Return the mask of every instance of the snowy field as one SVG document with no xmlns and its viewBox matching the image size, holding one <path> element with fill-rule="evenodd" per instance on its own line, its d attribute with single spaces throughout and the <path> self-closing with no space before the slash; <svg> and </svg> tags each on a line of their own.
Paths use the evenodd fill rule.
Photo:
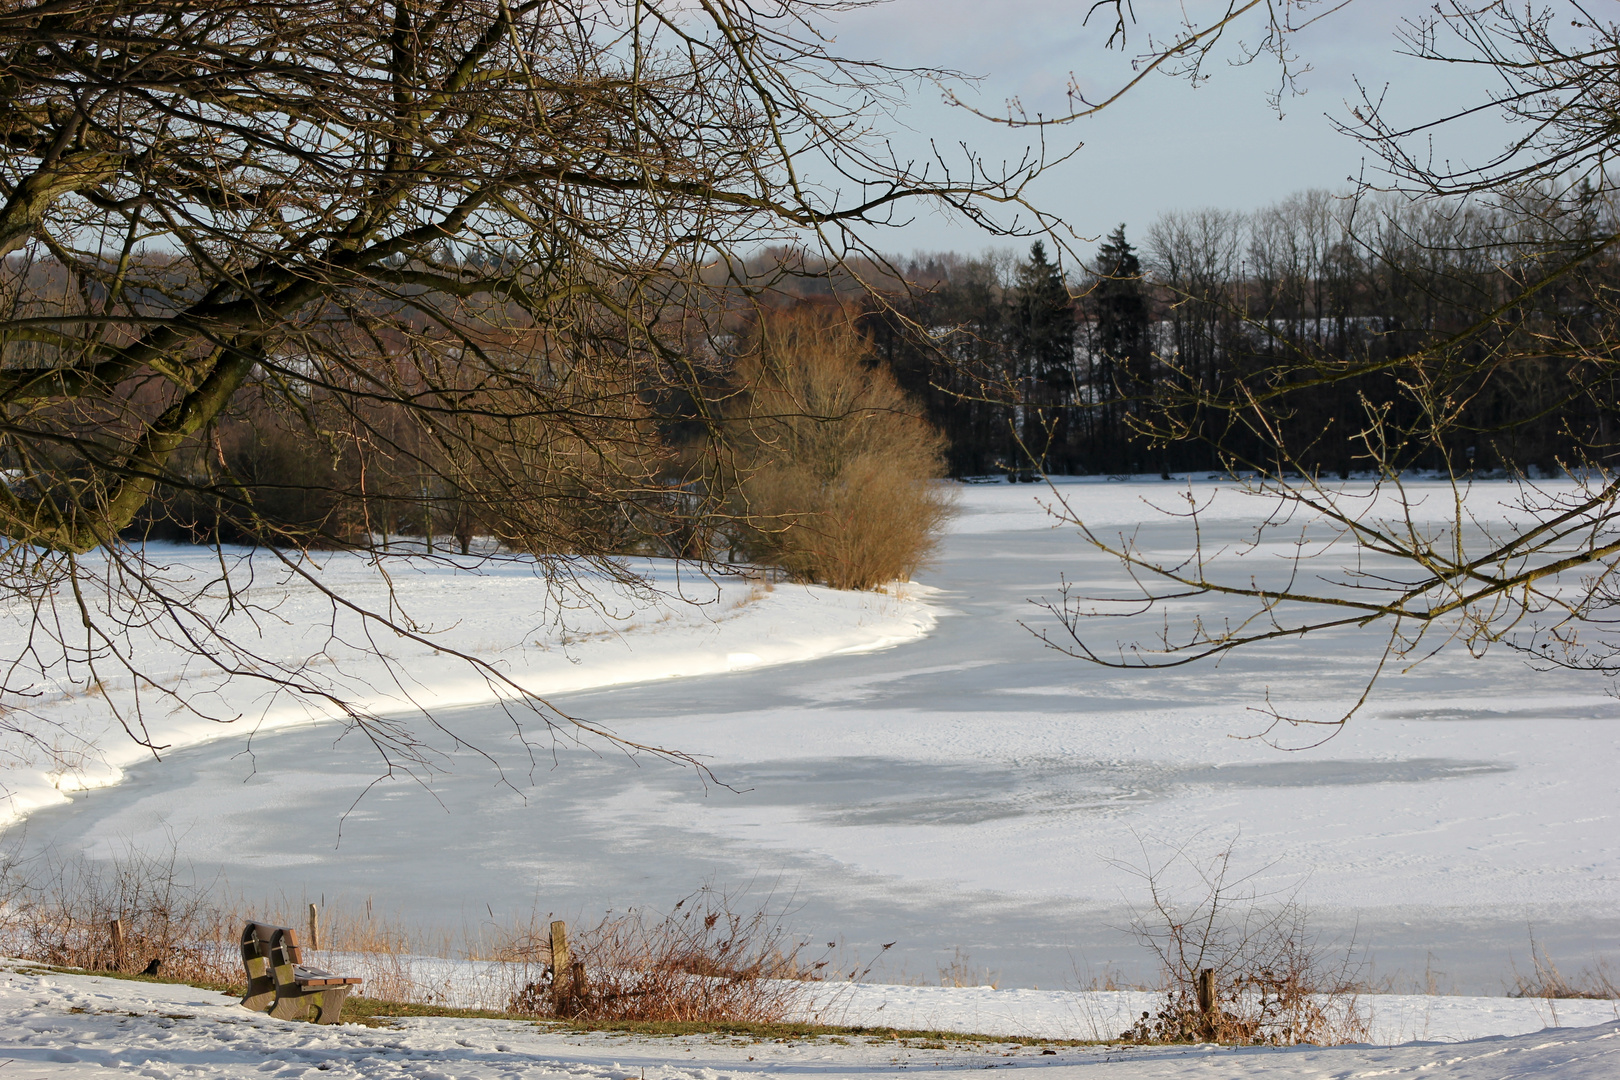
<svg viewBox="0 0 1620 1080">
<path fill-rule="evenodd" d="M 774 1040 L 721 1036 L 661 1038 L 554 1032 L 532 1023 L 434 1018 L 403 1020 L 392 1028 L 326 1027 L 279 1021 L 243 1009 L 221 994 L 189 988 L 49 973 L 13 964 L 0 975 L 0 1066 L 8 1077 L 92 1080 L 115 1070 L 160 1080 L 185 1078 L 344 1077 L 409 1080 L 740 1080 L 791 1075 L 841 1079 L 956 1074 L 972 1069 L 1030 1070 L 1046 1080 L 1123 1080 L 1286 1077 L 1295 1080 L 1410 1077 L 1485 1080 L 1550 1076 L 1565 1080 L 1606 1080 L 1620 1073 L 1620 1021 L 1463 1042 L 1431 1040 L 1406 1045 L 1277 1050 L 1200 1047 L 1045 1047 L 1037 1035 L 1015 1035 L 1006 1042 L 967 1044 L 860 1037 Z M 935 992 L 940 1002 L 963 991 Z"/>
<path fill-rule="evenodd" d="M 791 927 L 859 962 L 895 941 L 874 975 L 895 982 L 938 982 L 942 967 L 1031 992 L 1156 976 L 1126 925 L 1144 902 L 1142 867 L 1181 847 L 1201 858 L 1234 844 L 1234 866 L 1265 893 L 1297 892 L 1328 939 L 1356 942 L 1371 980 L 1395 989 L 1499 995 L 1529 966 L 1531 935 L 1569 972 L 1620 952 L 1620 705 L 1602 677 L 1533 670 L 1506 649 L 1475 659 L 1457 649 L 1386 677 L 1345 732 L 1316 748 L 1284 753 L 1254 739 L 1266 699 L 1301 714 L 1331 719 L 1360 693 L 1380 642 L 1346 633 L 1286 641 L 1221 662 L 1160 672 L 1108 672 L 1043 649 L 1029 631 L 1052 623 L 1029 599 L 1053 595 L 1061 577 L 1094 589 L 1118 588 L 1122 572 L 1043 513 L 1043 487 L 991 485 L 960 490 L 961 511 L 937 559 L 908 598 L 852 597 L 784 586 L 755 597 L 744 583 L 724 583 L 708 606 L 564 648 L 527 646 L 514 657 L 563 708 L 634 739 L 700 754 L 729 787 L 702 786 L 689 770 L 582 746 L 507 773 L 508 788 L 473 754 L 454 755 L 428 784 L 379 778 L 374 757 L 331 725 L 305 724 L 192 746 L 154 763 L 120 750 L 108 764 L 123 781 L 41 809 L 7 835 L 26 849 L 111 859 L 128 848 L 169 849 L 245 896 L 375 907 L 408 921 L 477 936 L 480 926 L 549 912 L 575 920 L 643 904 L 661 911 L 706 882 L 782 911 Z M 546 622 L 542 611 L 501 583 L 423 576 L 470 642 L 496 655 Z M 1174 505 L 1181 486 L 1151 482 L 1073 484 L 1062 489 L 1090 522 L 1135 532 L 1145 550 L 1176 551 L 1186 533 L 1146 504 Z M 1267 506 L 1203 480 L 1198 494 L 1214 494 L 1205 543 L 1238 545 Z M 507 722 L 500 710 L 470 703 L 443 714 L 469 736 L 497 745 Z M 1468 506 L 1484 520 L 1513 518 L 1510 484 L 1476 486 Z M 412 676 L 441 702 L 459 701 L 448 671 L 412 660 Z M 1441 514 L 1450 508 L 1444 487 L 1413 486 Z M 1265 573 L 1284 545 L 1244 556 Z M 1224 601 L 1204 600 L 1199 612 L 1219 619 Z"/>
</svg>

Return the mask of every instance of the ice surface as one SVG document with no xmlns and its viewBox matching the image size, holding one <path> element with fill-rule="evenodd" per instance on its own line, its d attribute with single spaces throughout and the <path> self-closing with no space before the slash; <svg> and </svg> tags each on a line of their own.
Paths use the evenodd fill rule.
<svg viewBox="0 0 1620 1080">
<path fill-rule="evenodd" d="M 1441 989 L 1500 994 L 1535 937 L 1568 969 L 1590 961 L 1620 941 L 1620 705 L 1601 676 L 1535 671 L 1505 649 L 1475 659 L 1458 649 L 1386 678 L 1348 729 L 1322 746 L 1285 753 L 1253 739 L 1266 697 L 1298 713 L 1331 719 L 1359 693 L 1381 642 L 1347 632 L 1284 642 L 1214 664 L 1147 673 L 1100 670 L 1043 648 L 1027 627 L 1051 627 L 1029 598 L 1052 594 L 1060 578 L 1117 589 L 1121 570 L 1044 515 L 1045 487 L 1000 485 L 964 488 L 959 516 L 934 567 L 921 575 L 933 630 L 880 651 L 558 695 L 558 705 L 633 738 L 699 753 L 729 787 L 703 786 L 690 772 L 589 747 L 563 747 L 534 763 L 506 753 L 504 779 L 469 754 L 423 787 L 407 780 L 378 783 L 376 759 L 330 726 L 292 728 L 195 747 L 127 770 L 124 782 L 34 814 L 26 843 L 106 857 L 131 844 L 177 850 L 246 894 L 374 901 L 422 924 L 461 927 L 548 910 L 572 918 L 640 904 L 662 909 L 704 882 L 773 897 L 805 934 L 863 957 L 896 940 L 884 976 L 932 980 L 959 947 L 1008 986 L 1073 986 L 1108 968 L 1151 978 L 1123 926 L 1143 897 L 1133 865 L 1173 844 L 1207 854 L 1236 839 L 1236 864 L 1265 891 L 1299 888 L 1328 937 L 1353 935 L 1399 986 L 1433 975 Z M 1090 520 L 1135 529 L 1143 547 L 1175 550 L 1185 525 L 1155 518 L 1143 500 L 1172 505 L 1176 484 L 1091 484 L 1059 488 Z M 1223 510 L 1206 525 L 1210 542 L 1237 546 L 1264 502 L 1205 483 L 1196 492 Z M 724 652 L 760 652 L 754 641 L 792 632 L 802 610 L 760 608 Z M 1477 484 L 1468 504 L 1483 521 L 1512 518 L 1512 486 Z M 477 706 L 450 716 L 469 735 L 499 748 L 506 718 Z M 682 650 L 689 625 L 649 630 L 633 647 Z M 1444 487 L 1412 485 L 1415 496 L 1445 510 Z M 1250 556 L 1264 573 L 1279 551 L 1263 548 Z M 422 851 L 434 851 L 434 874 L 419 874 Z M 1224 601 L 1201 601 L 1206 617 L 1220 617 Z M 272 806 L 280 827 L 261 828 Z"/>
<path fill-rule="evenodd" d="M 407 718 L 429 763 L 443 741 L 420 714 L 516 698 L 519 689 L 543 698 L 588 688 L 744 670 L 889 647 L 924 635 L 934 622 L 920 586 L 898 586 L 885 593 L 853 593 L 704 573 L 668 560 L 625 561 L 623 577 L 581 567 L 566 575 L 542 573 L 534 560 L 520 555 L 392 557 L 383 565 L 355 553 L 312 552 L 291 566 L 265 551 L 149 545 L 146 570 L 171 595 L 195 595 L 194 606 L 254 657 L 223 665 L 297 672 L 317 693 L 291 694 L 270 681 L 223 674 L 176 645 L 197 628 L 144 619 L 111 644 L 142 673 L 136 680 L 104 648 L 96 666 L 61 664 L 62 651 L 33 625 L 78 616 L 64 596 L 37 616 L 23 603 L 0 609 L 0 655 L 18 657 L 7 673 L 8 686 L 31 688 L 16 699 L 18 722 L 0 731 L 0 825 L 64 800 L 67 794 L 120 782 L 126 768 L 154 757 L 119 728 L 144 729 L 160 754 L 217 739 L 239 739 L 343 715 L 334 699 L 378 716 Z M 327 590 L 411 629 L 414 638 L 362 620 L 327 597 Z M 119 615 L 116 594 L 95 591 L 96 562 L 92 557 L 85 593 L 92 606 Z M 463 655 L 490 665 L 493 677 L 473 667 Z M 208 652 L 221 652 L 215 641 L 200 637 Z M 229 593 L 217 575 L 228 568 Z M 462 655 L 438 653 L 429 642 Z"/>
</svg>

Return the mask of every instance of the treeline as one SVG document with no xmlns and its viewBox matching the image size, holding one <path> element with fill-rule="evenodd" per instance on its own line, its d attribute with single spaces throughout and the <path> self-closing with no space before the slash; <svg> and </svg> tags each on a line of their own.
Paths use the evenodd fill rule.
<svg viewBox="0 0 1620 1080">
<path fill-rule="evenodd" d="M 226 409 L 173 452 L 146 502 L 122 532 L 124 539 L 419 552 L 522 551 L 544 557 L 643 555 L 750 562 L 778 567 L 792 579 L 867 589 L 909 576 L 933 544 L 948 500 L 931 482 L 943 473 L 943 440 L 872 352 L 871 342 L 842 305 L 803 302 L 707 311 L 670 303 L 658 334 L 680 366 L 679 378 L 640 355 L 612 319 L 593 319 L 589 332 L 562 338 L 543 326 L 524 325 L 488 301 L 451 336 L 407 308 L 331 307 L 309 331 L 266 350 Z M 50 428 L 77 450 L 111 461 L 170 400 L 162 382 L 131 380 L 111 402 L 80 399 L 70 408 L 13 412 L 12 425 Z M 82 478 L 51 440 L 35 439 L 0 452 L 1 491 L 65 504 Z M 24 311 L 82 316 L 88 303 L 58 262 L 4 263 Z M 27 339 L 0 340 L 0 371 L 53 363 L 55 356 Z M 152 256 L 141 267 L 159 278 L 173 260 Z"/>
<path fill-rule="evenodd" d="M 1164 214 L 1138 238 L 1116 228 L 1089 266 L 1060 268 L 1040 242 L 1022 259 L 1007 254 L 918 256 L 901 264 L 913 287 L 864 321 L 878 352 L 947 438 L 950 474 L 964 476 L 1039 468 L 1057 474 L 1109 474 L 1250 468 L 1346 475 L 1353 470 L 1425 468 L 1546 473 L 1612 453 L 1617 402 L 1612 373 L 1618 269 L 1606 243 L 1616 233 L 1614 209 L 1585 193 L 1563 201 L 1530 196 L 1489 206 L 1347 198 L 1310 190 L 1250 215 L 1214 210 Z M 1526 289 L 1567 265 L 1547 286 Z"/>
<path fill-rule="evenodd" d="M 539 554 L 636 553 L 773 562 L 806 579 L 867 586 L 908 572 L 926 552 L 941 506 L 923 491 L 932 475 L 1176 473 L 1228 469 L 1339 475 L 1372 468 L 1545 473 L 1610 459 L 1618 398 L 1613 374 L 1620 275 L 1608 250 L 1617 215 L 1599 198 L 1524 199 L 1487 206 L 1344 199 L 1313 190 L 1249 215 L 1212 210 L 1162 215 L 1139 238 L 1117 228 L 1088 265 L 1062 264 L 1039 242 L 1022 258 L 1009 253 L 846 263 L 829 274 L 799 252 L 765 252 L 747 266 L 715 268 L 746 289 L 709 289 L 705 307 L 671 285 L 654 322 L 628 333 L 617 317 L 581 300 L 556 325 L 507 311 L 494 298 L 466 302 L 452 334 L 406 300 L 331 305 L 261 351 L 231 404 L 172 452 L 125 536 L 306 546 L 472 545 L 480 537 Z M 12 409 L 7 488 L 70 506 L 85 481 L 80 459 L 119 463 L 175 395 L 163 380 L 130 378 L 113 393 Z M 51 260 L 4 263 L 18 313 L 82 318 L 99 302 Z M 184 264 L 148 256 L 152 311 L 177 306 Z M 37 341 L 19 335 L 0 344 L 0 369 L 56 364 Z"/>
</svg>

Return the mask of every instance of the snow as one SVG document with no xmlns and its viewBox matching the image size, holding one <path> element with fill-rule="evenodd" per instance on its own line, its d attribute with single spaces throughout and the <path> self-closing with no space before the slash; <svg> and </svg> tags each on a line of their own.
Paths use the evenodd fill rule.
<svg viewBox="0 0 1620 1080">
<path fill-rule="evenodd" d="M 704 882 L 761 896 L 798 931 L 866 959 L 894 940 L 882 977 L 932 982 L 957 949 L 1018 994 L 1046 993 L 1115 970 L 1130 984 L 1156 975 L 1124 927 L 1143 900 L 1140 860 L 1183 847 L 1202 857 L 1233 843 L 1237 865 L 1263 893 L 1297 890 L 1329 940 L 1354 938 L 1371 962 L 1370 981 L 1480 994 L 1501 993 L 1528 964 L 1532 936 L 1569 974 L 1614 952 L 1620 931 L 1620 703 L 1599 674 L 1535 670 L 1500 647 L 1477 659 L 1458 648 L 1386 677 L 1348 728 L 1321 746 L 1283 753 L 1255 739 L 1266 698 L 1300 715 L 1331 719 L 1361 692 L 1381 643 L 1346 631 L 1280 643 L 1218 663 L 1158 672 L 1104 671 L 1044 649 L 1025 627 L 1051 627 L 1029 599 L 1052 595 L 1060 577 L 1097 590 L 1120 587 L 1119 563 L 1090 550 L 1043 511 L 1055 493 L 1039 484 L 967 486 L 937 561 L 900 600 L 780 586 L 739 606 L 753 585 L 722 581 L 716 604 L 575 645 L 498 650 L 543 621 L 538 596 L 508 609 L 501 585 L 423 571 L 416 603 L 534 678 L 581 679 L 545 684 L 558 706 L 634 739 L 699 754 L 731 788 L 702 787 L 689 772 L 566 747 L 504 788 L 475 755 L 457 755 L 429 785 L 383 781 L 367 747 L 336 742 L 332 725 L 286 727 L 268 738 L 221 739 L 142 764 L 118 748 L 123 782 L 35 812 L 24 840 L 34 848 L 106 860 L 127 848 L 165 850 L 250 897 L 316 898 L 351 911 L 367 899 L 405 923 L 462 932 L 551 912 L 574 920 L 636 905 L 663 910 Z M 1145 550 L 1174 551 L 1186 531 L 1149 508 L 1173 505 L 1188 485 L 1147 481 L 1062 484 L 1056 491 L 1099 527 L 1134 531 Z M 1505 999 L 1465 1023 L 1443 1000 L 1390 1013 L 1399 1037 L 1521 1033 L 1546 1020 Z M 1195 480 L 1211 544 L 1236 553 L 1268 503 L 1228 484 Z M 1519 488 L 1497 481 L 1473 486 L 1466 508 L 1483 523 L 1515 520 Z M 459 732 L 499 746 L 507 720 L 487 704 L 447 712 Z M 475 692 L 414 656 L 415 691 L 448 703 Z M 1433 524 L 1451 512 L 1447 486 L 1424 480 L 1407 486 Z M 1288 550 L 1283 535 L 1241 557 L 1263 570 Z M 1235 612 L 1228 602 L 1211 598 L 1183 608 L 1217 620 Z M 731 669 L 737 653 L 796 663 Z M 708 672 L 701 678 L 637 680 L 675 671 Z M 419 874 L 422 851 L 434 851 L 435 874 Z"/>
<path fill-rule="evenodd" d="M 489 663 L 511 682 L 542 698 L 596 687 L 731 672 L 889 648 L 924 636 L 935 622 L 925 586 L 898 586 L 886 593 L 859 593 L 706 574 L 664 559 L 625 564 L 646 586 L 632 586 L 599 572 L 579 571 L 576 580 L 548 580 L 532 559 L 521 557 L 404 556 L 378 563 L 355 553 L 311 553 L 297 574 L 269 551 L 203 549 L 153 544 L 143 552 L 154 574 L 172 594 L 203 589 L 203 607 L 225 608 L 225 591 L 214 579 L 225 563 L 239 609 L 219 622 L 264 661 L 296 670 L 357 708 L 383 717 L 463 708 L 515 696 L 512 688 L 484 677 L 465 661 L 336 611 L 321 588 L 420 628 L 421 636 Z M 124 634 L 119 646 L 155 684 L 183 689 L 183 707 L 146 690 L 104 658 L 101 690 L 89 691 L 87 667 L 51 665 L 62 653 L 39 640 L 30 607 L 15 603 L 0 611 L 0 656 L 20 657 L 7 682 L 34 682 L 34 698 L 24 701 L 32 728 L 54 742 L 56 760 L 13 730 L 0 737 L 0 826 L 82 791 L 117 784 L 128 768 L 153 756 L 120 731 L 117 716 L 141 718 L 164 755 L 183 747 L 334 719 L 340 713 L 329 700 L 276 692 L 262 680 L 223 677 L 179 648 L 174 628 L 140 626 Z M 102 562 L 91 575 L 118 573 Z M 110 609 L 105 590 L 96 604 Z"/>
<path fill-rule="evenodd" d="M 835 979 L 822 982 L 788 984 L 798 1008 L 791 1019 L 834 1025 L 949 1032 L 1023 1039 L 1108 1041 L 1117 1038 L 1145 1013 L 1155 1012 L 1163 1003 L 1162 995 L 1148 990 L 1049 990 L 979 986 L 904 985 Z M 1414 1040 L 1453 1041 L 1534 1033 L 1547 1027 L 1594 1025 L 1620 1019 L 1620 1002 L 1598 999 L 1555 999 L 1427 994 L 1370 993 L 1356 996 L 1356 1010 L 1376 1042 L 1390 1045 Z M 543 978 L 544 965 L 492 960 L 454 960 L 435 956 L 324 951 L 310 956 L 323 968 L 363 978 L 367 987 L 394 986 L 407 979 L 416 991 L 412 999 L 444 1008 L 505 1012 L 516 989 Z"/>
<path fill-rule="evenodd" d="M 858 1036 L 767 1040 L 718 1034 L 659 1038 L 560 1030 L 514 1021 L 413 1017 L 386 1028 L 285 1022 L 247 1011 L 222 994 L 192 988 L 50 972 L 13 961 L 0 974 L 0 1067 L 20 1078 L 100 1078 L 110 1069 L 153 1078 L 343 1077 L 412 1080 L 632 1080 L 741 1080 L 795 1074 L 829 1079 L 956 1074 L 969 1069 L 1036 1069 L 1044 1080 L 1283 1077 L 1312 1080 L 1407 1076 L 1453 1080 L 1489 1080 L 1549 1076 L 1565 1080 L 1600 1080 L 1620 1072 L 1620 1021 L 1545 1029 L 1474 1041 L 1428 1041 L 1389 1046 L 1233 1050 L 1215 1047 L 1041 1046 L 1040 1036 L 1017 1034 L 1009 1042 L 963 1043 Z M 935 1015 L 950 1014 L 952 999 L 983 999 L 989 991 L 933 992 Z"/>
</svg>

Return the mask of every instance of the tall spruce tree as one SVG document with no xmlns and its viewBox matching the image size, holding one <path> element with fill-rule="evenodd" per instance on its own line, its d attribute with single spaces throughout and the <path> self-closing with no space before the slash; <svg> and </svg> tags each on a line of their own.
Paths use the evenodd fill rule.
<svg viewBox="0 0 1620 1080">
<path fill-rule="evenodd" d="M 1093 326 L 1086 373 L 1086 400 L 1092 403 L 1089 445 L 1097 467 L 1104 471 L 1135 471 L 1143 466 L 1142 448 L 1132 442 L 1126 420 L 1150 390 L 1152 382 L 1151 312 L 1140 261 L 1125 235 L 1125 226 L 1119 225 L 1100 248 L 1088 296 Z"/>
<path fill-rule="evenodd" d="M 1069 472 L 1074 465 L 1070 411 L 1075 399 L 1074 348 L 1076 321 L 1073 302 L 1061 268 L 1049 261 L 1043 242 L 1033 242 L 1028 261 L 1019 265 L 1016 272 L 1017 293 L 1013 343 L 1020 388 L 1018 427 L 1025 458 L 1044 471 Z"/>
</svg>

